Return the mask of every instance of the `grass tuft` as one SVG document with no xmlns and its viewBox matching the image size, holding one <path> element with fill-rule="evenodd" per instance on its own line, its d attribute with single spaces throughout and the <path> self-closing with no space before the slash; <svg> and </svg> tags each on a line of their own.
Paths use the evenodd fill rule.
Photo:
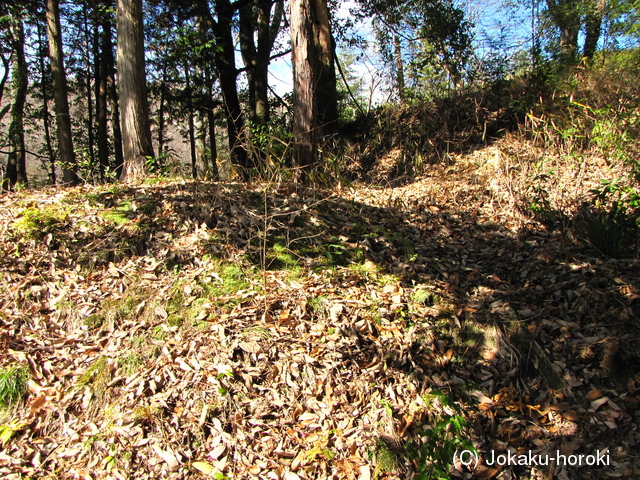
<svg viewBox="0 0 640 480">
<path fill-rule="evenodd" d="M 23 397 L 27 390 L 28 372 L 26 368 L 18 366 L 2 369 L 0 369 L 0 406 L 4 407 L 8 407 L 12 405 Z"/>
</svg>

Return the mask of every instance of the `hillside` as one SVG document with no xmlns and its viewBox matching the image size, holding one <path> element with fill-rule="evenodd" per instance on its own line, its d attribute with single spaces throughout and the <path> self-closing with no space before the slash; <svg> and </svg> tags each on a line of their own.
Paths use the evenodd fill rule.
<svg viewBox="0 0 640 480">
<path fill-rule="evenodd" d="M 537 147 L 509 136 L 492 146 L 452 158 L 447 165 L 425 166 L 425 175 L 395 188 L 356 185 L 338 190 L 294 191 L 280 185 L 217 183 L 157 179 L 141 186 L 84 187 L 6 194 L 0 197 L 2 368 L 1 396 L 13 388 L 18 393 L 0 423 L 2 478 L 69 478 L 394 479 L 451 477 L 491 479 L 637 477 L 638 414 L 640 282 L 636 252 L 606 258 L 579 232 L 579 219 L 559 210 L 555 227 L 521 208 L 526 185 L 523 159 Z M 610 464 L 592 467 L 487 467 L 490 452 L 551 453 L 591 455 L 608 450 Z M 580 205 L 589 190 L 613 172 L 606 162 L 593 162 L 580 174 L 556 179 L 566 188 L 548 201 L 556 205 Z M 453 459 L 454 453 L 474 446 L 486 462 L 465 467 Z M 25 395 L 20 395 L 20 380 L 28 381 Z"/>
</svg>

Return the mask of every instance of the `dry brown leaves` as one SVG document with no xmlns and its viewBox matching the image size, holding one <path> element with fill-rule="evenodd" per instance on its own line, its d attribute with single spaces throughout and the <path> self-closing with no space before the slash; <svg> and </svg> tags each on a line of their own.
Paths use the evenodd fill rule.
<svg viewBox="0 0 640 480">
<path fill-rule="evenodd" d="M 429 401 L 429 392 L 449 392 L 469 422 L 463 433 L 484 456 L 490 451 L 591 453 L 608 447 L 612 464 L 597 471 L 600 475 L 634 478 L 638 393 L 638 264 L 632 260 L 603 260 L 593 257 L 585 248 L 512 213 L 514 208 L 488 192 L 481 173 L 463 178 L 459 171 L 442 169 L 422 181 L 395 189 L 357 188 L 353 192 L 304 196 L 233 185 L 170 182 L 136 189 L 78 189 L 6 195 L 0 198 L 2 366 L 27 365 L 32 377 L 25 401 L 2 421 L 4 449 L 0 455 L 0 471 L 5 478 L 160 478 L 307 479 L 412 478 L 429 465 L 424 455 L 414 451 L 425 429 L 448 415 Z M 336 243 L 365 253 L 358 263 L 319 268 L 310 259 L 298 259 L 303 271 L 262 270 L 265 238 L 285 232 L 294 238 L 310 232 L 310 245 Z M 537 469 L 525 466 L 469 470 L 458 465 L 454 478 L 588 478 L 589 471 L 560 466 Z M 29 205 L 43 209 L 52 203 L 66 210 L 68 218 L 40 238 L 28 239 L 15 234 L 15 222 Z M 215 267 L 217 258 L 245 267 L 247 284 L 236 290 L 223 290 L 228 279 Z M 397 458 L 392 466 L 378 458 L 382 439 Z M 108 215 L 115 212 L 125 217 L 120 224 Z M 246 266 L 249 257 L 258 267 Z"/>
</svg>

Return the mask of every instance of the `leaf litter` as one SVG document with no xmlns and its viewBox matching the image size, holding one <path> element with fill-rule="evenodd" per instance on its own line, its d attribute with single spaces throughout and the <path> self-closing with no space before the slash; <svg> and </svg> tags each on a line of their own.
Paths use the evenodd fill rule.
<svg viewBox="0 0 640 480">
<path fill-rule="evenodd" d="M 395 188 L 356 187 L 340 191 L 295 192 L 273 186 L 168 181 L 137 187 L 91 187 L 10 194 L 0 197 L 2 367 L 25 366 L 31 374 L 25 399 L 5 412 L 0 425 L 2 478 L 143 479 L 147 478 L 378 479 L 430 478 L 442 466 L 452 478 L 583 478 L 596 471 L 604 477 L 635 478 L 638 410 L 638 260 L 600 258 L 584 245 L 517 213 L 496 188 L 467 174 L 474 165 L 460 160 L 455 167 L 434 167 L 432 176 Z M 489 467 L 484 461 L 474 467 L 437 456 L 466 438 L 486 461 L 488 453 L 590 454 L 608 449 L 610 464 L 590 469 L 558 465 Z M 29 232 L 15 226 L 33 208 L 41 213 Z M 39 223 L 54 209 L 45 229 Z"/>
</svg>

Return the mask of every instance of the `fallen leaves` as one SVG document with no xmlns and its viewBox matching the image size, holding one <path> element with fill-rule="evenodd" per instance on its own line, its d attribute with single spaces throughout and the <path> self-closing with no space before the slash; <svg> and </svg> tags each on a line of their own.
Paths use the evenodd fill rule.
<svg viewBox="0 0 640 480">
<path fill-rule="evenodd" d="M 213 478 L 324 479 L 409 478 L 425 466 L 422 453 L 407 453 L 421 441 L 423 429 L 450 414 L 429 399 L 430 391 L 450 392 L 472 427 L 464 431 L 480 451 L 514 449 L 552 450 L 569 437 L 586 453 L 607 444 L 615 454 L 615 475 L 632 476 L 627 456 L 636 442 L 637 379 L 631 370 L 621 386 L 608 380 L 610 374 L 636 361 L 637 261 L 599 261 L 576 248 L 568 254 L 561 239 L 531 224 L 519 227 L 488 201 L 481 185 L 446 176 L 388 190 L 357 188 L 348 199 L 328 196 L 322 205 L 310 198 L 269 194 L 270 232 L 299 234 L 315 228 L 306 246 L 315 256 L 299 260 L 300 271 L 261 270 L 237 290 L 227 290 L 219 258 L 237 266 L 259 258 L 264 224 L 263 195 L 240 186 L 178 183 L 109 192 L 85 187 L 56 194 L 74 204 L 65 224 L 48 238 L 48 245 L 10 236 L 16 213 L 32 199 L 17 196 L 0 209 L 2 232 L 0 320 L 2 331 L 2 365 L 28 365 L 32 377 L 26 402 L 16 408 L 16 419 L 0 423 L 0 473 L 37 477 L 43 471 L 59 472 L 59 478 Z M 384 472 L 370 453 L 382 435 L 403 446 L 406 454 Z M 134 195 L 137 203 L 120 226 L 101 215 L 100 209 L 124 204 Z M 525 469 L 484 469 L 473 474 L 480 478 L 524 478 Z M 99 204 L 83 203 L 89 193 L 101 199 Z M 463 478 L 472 474 L 461 467 L 456 474 Z M 467 203 L 455 194 L 465 188 Z M 95 223 L 77 228 L 88 217 Z M 360 252 L 347 261 L 350 250 Z"/>
</svg>

